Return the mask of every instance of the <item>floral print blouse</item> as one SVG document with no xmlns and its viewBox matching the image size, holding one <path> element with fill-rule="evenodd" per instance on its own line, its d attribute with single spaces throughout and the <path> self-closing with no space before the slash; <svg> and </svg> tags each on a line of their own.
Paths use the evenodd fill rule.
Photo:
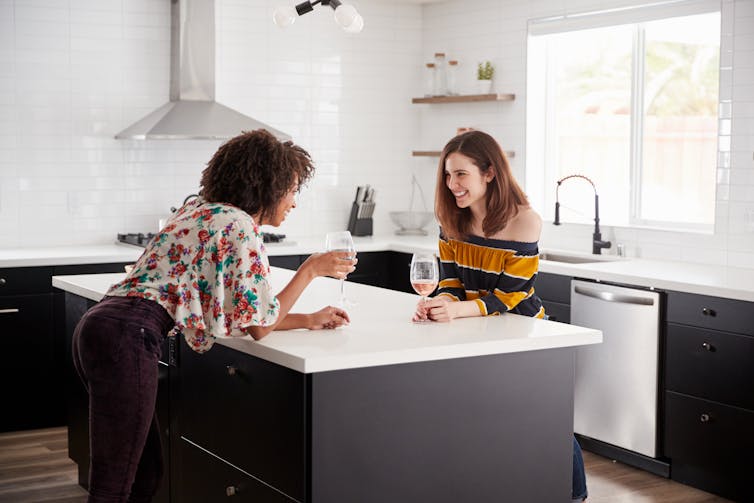
<svg viewBox="0 0 754 503">
<path fill-rule="evenodd" d="M 106 296 L 134 296 L 153 300 L 165 308 L 175 321 L 175 330 L 183 334 L 188 344 L 197 352 L 205 352 L 211 347 L 216 337 L 243 336 L 248 335 L 244 328 L 252 326 L 267 326 L 275 323 L 279 313 L 279 303 L 272 291 L 268 279 L 270 269 L 259 228 L 250 215 L 235 206 L 221 203 L 208 203 L 199 198 L 186 204 L 169 219 L 166 225 L 150 242 L 125 279 L 111 287 Z"/>
</svg>

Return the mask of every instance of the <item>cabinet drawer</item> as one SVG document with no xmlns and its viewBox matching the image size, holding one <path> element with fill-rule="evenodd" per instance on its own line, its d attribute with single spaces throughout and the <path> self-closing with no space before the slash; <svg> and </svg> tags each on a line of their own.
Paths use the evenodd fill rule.
<svg viewBox="0 0 754 503">
<path fill-rule="evenodd" d="M 754 338 L 735 334 L 672 324 L 668 324 L 667 331 L 666 360 L 666 385 L 667 389 L 749 409 L 754 409 Z"/>
<path fill-rule="evenodd" d="M 180 456 L 182 465 L 189 475 L 180 478 L 178 501 L 185 503 L 197 503 L 218 502 L 227 500 L 236 503 L 290 503 L 295 501 L 288 498 L 279 492 L 273 489 L 211 454 L 181 439 Z"/>
<path fill-rule="evenodd" d="M 205 354 L 196 354 L 184 341 L 181 345 L 180 373 L 181 435 L 259 479 L 296 499 L 304 501 L 306 470 L 305 378 L 303 374 L 217 344 Z"/>
<path fill-rule="evenodd" d="M 572 277 L 555 274 L 538 272 L 534 285 L 536 294 L 542 299 L 563 304 L 570 304 L 571 284 Z"/>
<path fill-rule="evenodd" d="M 739 333 L 749 335 L 754 335 L 754 303 L 750 302 L 677 292 L 668 292 L 667 301 L 667 321 L 676 323 Z"/>
<path fill-rule="evenodd" d="M 666 391 L 665 453 L 671 460 L 671 479 L 718 494 L 737 501 L 752 501 L 754 497 L 754 485 L 749 481 L 754 469 L 754 412 Z"/>
<path fill-rule="evenodd" d="M 39 293 L 47 293 L 52 292 L 52 287 L 51 280 L 53 267 L 19 267 L 17 268 L 0 268 L 0 296 L 5 295 L 21 295 Z"/>
</svg>

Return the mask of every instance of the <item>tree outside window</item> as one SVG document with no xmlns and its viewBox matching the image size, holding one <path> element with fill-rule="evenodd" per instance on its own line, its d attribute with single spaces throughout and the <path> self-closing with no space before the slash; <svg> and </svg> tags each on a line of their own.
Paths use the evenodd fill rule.
<svg viewBox="0 0 754 503">
<path fill-rule="evenodd" d="M 528 158 L 540 159 L 544 165 L 544 201 L 547 212 L 554 206 L 555 180 L 579 172 L 593 179 L 600 194 L 602 224 L 608 225 L 641 226 L 711 231 L 714 221 L 718 131 L 720 14 L 715 12 L 638 23 L 562 32 L 530 37 L 529 79 L 540 77 L 543 82 L 529 86 L 528 103 L 537 103 L 537 93 L 541 94 L 541 114 L 529 114 L 529 121 L 545 121 L 539 135 L 536 124 L 529 124 Z M 589 223 L 593 217 L 592 188 L 586 184 L 568 183 L 560 187 L 561 219 L 565 221 Z"/>
</svg>

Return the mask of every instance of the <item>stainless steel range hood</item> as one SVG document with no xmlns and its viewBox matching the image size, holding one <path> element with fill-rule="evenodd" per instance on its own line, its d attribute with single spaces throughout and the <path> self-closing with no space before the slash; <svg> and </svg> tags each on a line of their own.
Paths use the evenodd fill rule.
<svg viewBox="0 0 754 503">
<path fill-rule="evenodd" d="M 171 0 L 171 42 L 170 101 L 164 105 L 116 135 L 116 139 L 227 139 L 246 131 L 263 128 L 275 135 L 278 139 L 287 140 L 290 136 L 263 123 L 229 108 L 215 101 L 215 11 L 214 0 Z"/>
</svg>

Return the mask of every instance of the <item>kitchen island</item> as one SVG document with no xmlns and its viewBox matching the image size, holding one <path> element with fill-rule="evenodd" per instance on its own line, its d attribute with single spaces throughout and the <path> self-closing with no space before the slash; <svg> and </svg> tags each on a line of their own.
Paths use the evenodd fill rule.
<svg viewBox="0 0 754 503">
<path fill-rule="evenodd" d="M 569 501 L 572 456 L 574 348 L 601 342 L 600 331 L 513 315 L 455 320 L 448 324 L 409 322 L 418 296 L 363 285 L 347 284 L 347 296 L 357 303 L 350 309 L 351 325 L 334 331 L 289 331 L 272 333 L 259 342 L 248 337 L 218 340 L 216 347 L 204 355 L 195 354 L 181 340 L 166 362 L 170 368 L 168 389 L 169 416 L 170 498 L 174 501 L 214 501 L 231 494 L 241 496 L 240 501 L 360 502 L 413 501 Z M 122 273 L 53 277 L 53 285 L 66 291 L 70 317 L 76 317 L 77 305 L 99 301 L 109 285 L 123 277 Z M 305 292 L 293 311 L 312 311 L 337 300 L 338 281 L 319 277 Z M 293 272 L 273 267 L 272 281 L 277 290 L 288 281 Z"/>
</svg>

